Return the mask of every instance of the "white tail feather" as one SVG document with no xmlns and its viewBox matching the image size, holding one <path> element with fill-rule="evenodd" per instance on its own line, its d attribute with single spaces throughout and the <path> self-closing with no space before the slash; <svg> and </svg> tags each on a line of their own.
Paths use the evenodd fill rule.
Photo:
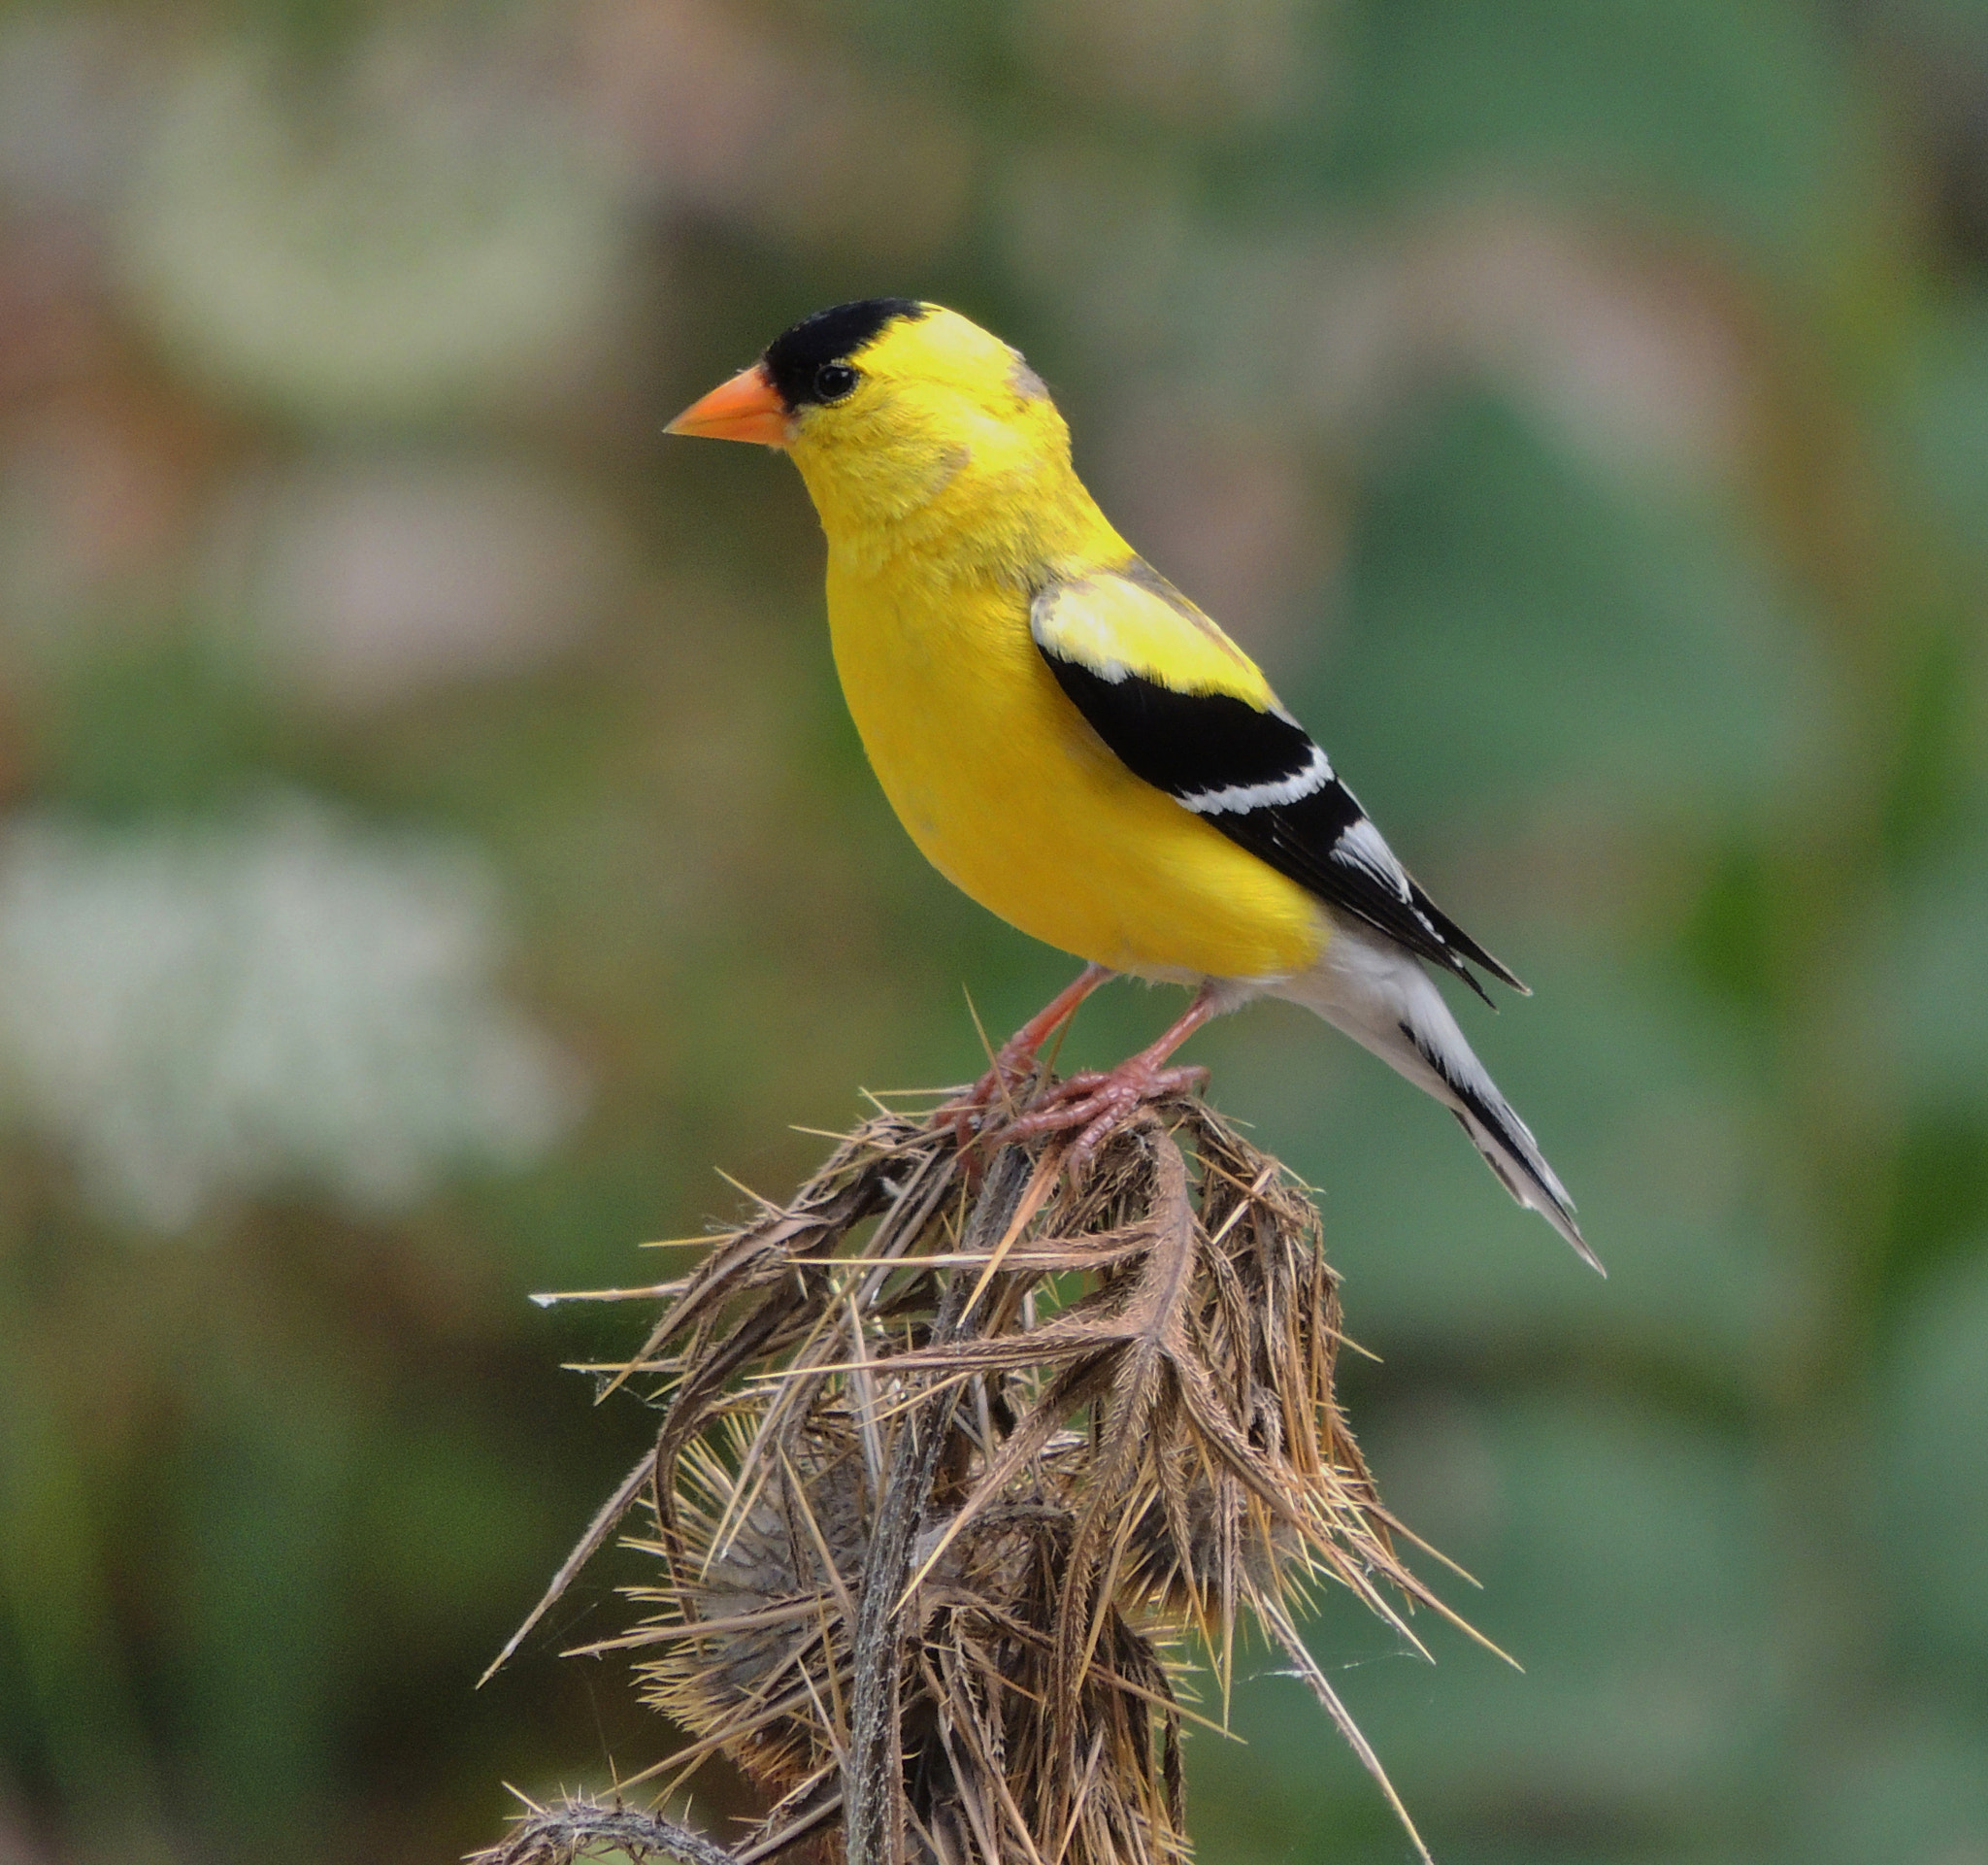
<svg viewBox="0 0 1988 1865">
<path fill-rule="evenodd" d="M 1541 1214 L 1595 1270 L 1607 1272 L 1574 1224 L 1574 1207 L 1523 1121 L 1509 1107 L 1471 1049 L 1432 978 L 1410 952 L 1366 927 L 1335 915 L 1334 934 L 1316 966 L 1276 989 L 1276 993 L 1314 1011 L 1450 1109 L 1496 1175 L 1520 1204 Z"/>
</svg>

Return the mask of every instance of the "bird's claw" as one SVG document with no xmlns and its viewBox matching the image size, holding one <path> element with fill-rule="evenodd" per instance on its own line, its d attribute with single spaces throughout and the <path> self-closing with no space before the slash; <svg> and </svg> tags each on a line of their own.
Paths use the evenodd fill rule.
<svg viewBox="0 0 1988 1865">
<path fill-rule="evenodd" d="M 1133 1057 L 1109 1072 L 1079 1072 L 1044 1093 L 1034 1106 L 985 1140 L 993 1148 L 1046 1133 L 1076 1132 L 1064 1160 L 1070 1171 L 1079 1174 L 1105 1141 L 1147 1103 L 1206 1085 L 1209 1070 L 1201 1066 L 1160 1066 L 1143 1057 Z"/>
<path fill-rule="evenodd" d="M 990 1068 L 967 1093 L 934 1111 L 934 1128 L 951 1127 L 957 1152 L 970 1178 L 977 1181 L 984 1159 L 1008 1144 L 1048 1133 L 1075 1134 L 1064 1155 L 1067 1168 L 1078 1175 L 1105 1140 L 1146 1103 L 1203 1085 L 1209 1078 L 1206 1067 L 1167 1067 L 1167 1059 L 1215 1010 L 1218 998 L 1206 982 L 1185 1014 L 1154 1044 L 1107 1072 L 1083 1071 L 1053 1086 L 1040 1087 L 1037 1076 L 1042 1049 L 1057 1027 L 1110 973 L 1093 964 L 992 1056 Z M 994 1111 L 998 1102 L 1006 1119 L 997 1119 Z"/>
<path fill-rule="evenodd" d="M 934 1128 L 951 1127 L 957 1149 L 964 1155 L 974 1144 L 978 1127 L 989 1111 L 1003 1105 L 1017 1106 L 1030 1083 L 1037 1063 L 1034 1049 L 1013 1038 L 996 1053 L 987 1072 L 964 1094 L 938 1107 L 930 1117 Z"/>
</svg>

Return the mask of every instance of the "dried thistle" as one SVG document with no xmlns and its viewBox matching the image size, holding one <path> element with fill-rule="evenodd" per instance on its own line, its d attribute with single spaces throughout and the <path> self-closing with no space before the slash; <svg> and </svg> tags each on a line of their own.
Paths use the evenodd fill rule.
<svg viewBox="0 0 1988 1865">
<path fill-rule="evenodd" d="M 729 1857 L 745 1865 L 800 1843 L 856 1865 L 1163 1865 L 1186 1855 L 1180 1767 L 1184 1652 L 1198 1641 L 1226 1699 L 1239 1623 L 1260 1627 L 1299 1669 L 1414 1834 L 1378 1763 L 1298 1638 L 1292 1615 L 1315 1582 L 1342 1583 L 1410 1639 L 1401 1609 L 1441 1605 L 1394 1552 L 1395 1533 L 1333 1393 L 1342 1316 L 1314 1206 L 1284 1171 L 1195 1098 L 1151 1107 L 1108 1142 L 1079 1186 L 1063 1174 L 1061 1144 L 1003 1149 L 977 1182 L 949 1135 L 887 1111 L 862 1124 L 794 1197 L 720 1237 L 690 1276 L 647 1291 L 667 1304 L 639 1354 L 610 1372 L 664 1410 L 658 1442 L 605 1508 L 508 1652 L 633 1508 L 652 1525 L 631 1543 L 659 1563 L 655 1583 L 627 1590 L 644 1613 L 627 1632 L 582 1649 L 632 1650 L 645 1696 L 695 1738 L 638 1781 L 668 1773 L 671 1791 L 715 1751 L 728 1755 L 775 1803 Z M 545 1859 L 555 1831 L 539 1809 L 494 1857 Z M 566 1857 L 599 1843 L 600 1809 L 584 1809 Z"/>
</svg>

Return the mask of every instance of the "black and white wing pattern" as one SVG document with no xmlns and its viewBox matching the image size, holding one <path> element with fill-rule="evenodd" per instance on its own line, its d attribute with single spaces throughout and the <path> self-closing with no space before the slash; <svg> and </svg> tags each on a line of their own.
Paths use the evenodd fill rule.
<svg viewBox="0 0 1988 1865">
<path fill-rule="evenodd" d="M 1259 671 L 1209 619 L 1138 558 L 1112 572 L 1051 583 L 1034 598 L 1031 632 L 1058 684 L 1106 745 L 1127 767 L 1286 877 L 1423 958 L 1452 971 L 1489 1001 L 1471 964 L 1523 992 L 1522 982 L 1436 906 L 1401 864 L 1352 793 L 1337 779 L 1325 752 L 1277 702 Z"/>
</svg>

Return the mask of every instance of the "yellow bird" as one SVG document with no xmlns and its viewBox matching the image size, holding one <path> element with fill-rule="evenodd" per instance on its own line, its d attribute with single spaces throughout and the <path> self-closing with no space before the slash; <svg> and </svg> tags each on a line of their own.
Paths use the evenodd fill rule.
<svg viewBox="0 0 1988 1865">
<path fill-rule="evenodd" d="M 1449 1108 L 1504 1184 L 1597 1268 L 1562 1184 L 1470 1048 L 1423 961 L 1455 973 L 1484 996 L 1472 965 L 1523 991 L 1516 978 L 1433 905 L 1249 657 L 1117 534 L 1073 470 L 1067 425 L 1019 352 L 961 316 L 930 303 L 886 297 L 843 305 L 803 319 L 773 341 L 758 361 L 683 412 L 670 432 L 755 442 L 788 451 L 811 493 L 828 541 L 827 605 L 835 660 L 853 719 L 886 795 L 922 853 L 968 894 L 1026 933 L 1090 961 L 1076 982 L 1009 1041 L 959 1115 L 985 1108 L 1028 1072 L 1046 1038 L 1091 990 L 1115 973 L 1193 985 L 1194 1003 L 1156 1044 L 1108 1073 L 1077 1075 L 1006 1131 L 1075 1129 L 1079 1159 L 1142 1102 L 1203 1074 L 1166 1066 L 1175 1049 L 1208 1018 L 1267 993 L 1311 1008 Z"/>
</svg>

